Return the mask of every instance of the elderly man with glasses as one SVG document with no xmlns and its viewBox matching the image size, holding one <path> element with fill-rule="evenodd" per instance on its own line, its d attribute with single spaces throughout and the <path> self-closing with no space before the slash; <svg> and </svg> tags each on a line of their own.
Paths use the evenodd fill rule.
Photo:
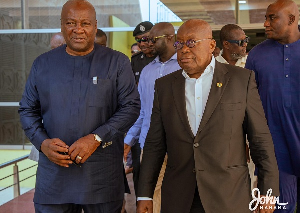
<svg viewBox="0 0 300 213">
<path fill-rule="evenodd" d="M 216 58 L 216 60 L 222 63 L 232 64 L 233 65 L 241 67 L 244 67 L 247 59 L 246 48 L 249 41 L 249 37 L 246 36 L 244 30 L 243 32 L 242 28 L 237 25 L 233 24 L 228 24 L 224 26 L 223 26 L 220 32 L 220 42 L 221 40 L 222 49 L 220 53 Z"/>
<path fill-rule="evenodd" d="M 251 199 L 250 183 L 245 150 L 246 146 L 245 138 L 247 133 L 250 144 L 252 158 L 259 169 L 258 178 L 259 176 L 258 187 L 261 195 L 267 195 L 267 191 L 270 187 L 273 191 L 272 195 L 278 196 L 279 192 L 278 179 L 278 172 L 271 135 L 268 128 L 263 109 L 257 90 L 254 72 L 235 66 L 217 62 L 212 55 L 216 43 L 212 36 L 212 30 L 207 22 L 197 19 L 193 19 L 185 22 L 179 29 L 177 35 L 177 40 L 174 44 L 177 51 L 177 59 L 181 69 L 156 80 L 150 127 L 145 142 L 140 174 L 138 197 L 152 197 L 158 176 L 166 154 L 168 154 L 168 161 L 162 185 L 161 200 L 161 212 L 166 213 L 250 213 L 249 205 Z M 154 213 L 152 201 L 146 200 L 138 200 L 137 213 Z M 273 212 L 275 205 L 258 202 L 262 209 L 257 209 L 261 213 Z"/>
</svg>

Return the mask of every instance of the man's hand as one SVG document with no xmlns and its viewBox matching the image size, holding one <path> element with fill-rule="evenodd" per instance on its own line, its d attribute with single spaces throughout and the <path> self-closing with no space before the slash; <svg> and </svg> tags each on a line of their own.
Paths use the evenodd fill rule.
<svg viewBox="0 0 300 213">
<path fill-rule="evenodd" d="M 47 139 L 42 142 L 41 147 L 41 151 L 47 156 L 49 160 L 58 165 L 65 167 L 69 167 L 69 164 L 72 164 L 72 162 L 69 155 L 61 154 L 62 153 L 68 153 L 68 145 L 66 145 L 63 141 L 58 138 L 53 138 L 55 139 Z"/>
<path fill-rule="evenodd" d="M 130 153 L 131 147 L 130 146 L 124 143 L 124 162 L 127 162 L 127 158 L 129 151 Z"/>
<path fill-rule="evenodd" d="M 151 200 L 140 200 L 139 202 L 138 200 L 137 209 L 137 213 L 153 213 L 153 201 Z"/>
<path fill-rule="evenodd" d="M 277 205 L 273 204 L 261 204 L 258 206 L 259 212 L 260 213 L 271 213 L 275 211 L 275 206 Z"/>
<path fill-rule="evenodd" d="M 249 146 L 250 145 L 246 144 L 246 151 L 247 163 L 250 163 L 250 151 Z"/>
<path fill-rule="evenodd" d="M 77 163 L 83 163 L 90 157 L 100 144 L 99 142 L 94 140 L 94 136 L 93 134 L 89 134 L 89 135 L 83 137 L 79 139 L 72 144 L 69 149 L 69 154 L 72 160 L 73 160 Z"/>
</svg>

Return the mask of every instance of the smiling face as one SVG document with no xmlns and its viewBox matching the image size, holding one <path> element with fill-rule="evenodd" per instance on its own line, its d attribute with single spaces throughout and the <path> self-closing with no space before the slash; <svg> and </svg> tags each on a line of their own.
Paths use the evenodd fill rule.
<svg viewBox="0 0 300 213">
<path fill-rule="evenodd" d="M 94 46 L 94 42 L 97 29 L 97 24 L 95 11 L 92 5 L 85 1 L 81 1 L 72 1 L 65 4 L 62 10 L 61 17 L 61 30 L 63 34 L 67 44 L 66 51 L 71 55 L 79 56 L 88 54 L 93 50 Z"/>
<path fill-rule="evenodd" d="M 209 64 L 212 58 L 212 53 L 215 48 L 216 44 L 215 40 L 207 38 L 212 38 L 212 32 L 210 27 L 208 23 L 202 20 L 197 20 L 189 20 L 182 25 L 179 29 L 177 35 L 177 41 L 185 43 L 188 40 L 198 40 L 203 39 L 203 40 L 195 44 L 195 46 L 191 48 L 188 47 L 184 44 L 182 48 L 177 51 L 177 56 L 178 62 L 181 68 L 184 69 L 191 78 L 199 78 Z"/>
<path fill-rule="evenodd" d="M 144 41 L 139 42 L 141 43 L 137 42 L 138 46 L 145 55 L 152 54 L 153 50 L 154 50 L 153 45 L 149 45 L 148 41 L 144 42 Z M 146 32 L 146 33 L 139 35 L 135 36 L 135 39 L 140 39 L 144 37 L 148 37 L 149 36 L 149 32 Z"/>
</svg>

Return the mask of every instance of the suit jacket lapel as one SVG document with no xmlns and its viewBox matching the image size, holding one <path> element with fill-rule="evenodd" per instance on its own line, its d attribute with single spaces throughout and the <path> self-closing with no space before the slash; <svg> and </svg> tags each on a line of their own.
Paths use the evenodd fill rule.
<svg viewBox="0 0 300 213">
<path fill-rule="evenodd" d="M 209 120 L 212 114 L 216 108 L 225 90 L 230 78 L 230 73 L 224 65 L 216 61 L 215 64 L 214 74 L 210 91 L 209 95 L 201 122 L 197 132 L 197 137 Z"/>
<path fill-rule="evenodd" d="M 178 71 L 177 70 L 175 77 L 175 78 L 172 83 L 173 98 L 175 103 L 175 107 L 176 107 L 181 120 L 186 130 L 189 134 L 190 136 L 194 138 L 194 135 L 192 131 L 188 120 L 186 108 L 185 93 L 185 79 L 182 74 L 182 69 Z"/>
</svg>

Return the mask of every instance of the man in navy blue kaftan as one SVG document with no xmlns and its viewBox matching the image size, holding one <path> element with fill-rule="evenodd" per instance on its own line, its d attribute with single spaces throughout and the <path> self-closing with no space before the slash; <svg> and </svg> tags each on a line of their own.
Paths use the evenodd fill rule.
<svg viewBox="0 0 300 213">
<path fill-rule="evenodd" d="M 255 72 L 258 89 L 263 105 L 269 128 L 273 139 L 277 161 L 279 169 L 280 191 L 280 199 L 281 203 L 289 203 L 285 206 L 287 210 L 279 210 L 274 211 L 293 213 L 298 199 L 298 208 L 297 213 L 300 213 L 300 121 L 300 51 L 300 34 L 298 28 L 299 13 L 297 5 L 292 0 L 279 0 L 269 6 L 266 13 L 266 19 L 264 24 L 266 33 L 268 39 L 253 48 L 250 52 L 245 67 Z M 297 187 L 299 192 L 297 197 Z"/>
<path fill-rule="evenodd" d="M 70 0 L 62 7 L 61 26 L 66 44 L 41 55 L 33 63 L 20 104 L 19 111 L 23 128 L 27 136 L 36 148 L 40 151 L 34 200 L 36 212 L 82 212 L 108 213 L 119 213 L 122 207 L 124 192 L 123 159 L 123 144 L 124 134 L 133 124 L 139 115 L 140 105 L 139 97 L 131 67 L 128 57 L 118 52 L 94 43 L 97 27 L 95 8 L 88 2 L 84 0 Z"/>
</svg>

